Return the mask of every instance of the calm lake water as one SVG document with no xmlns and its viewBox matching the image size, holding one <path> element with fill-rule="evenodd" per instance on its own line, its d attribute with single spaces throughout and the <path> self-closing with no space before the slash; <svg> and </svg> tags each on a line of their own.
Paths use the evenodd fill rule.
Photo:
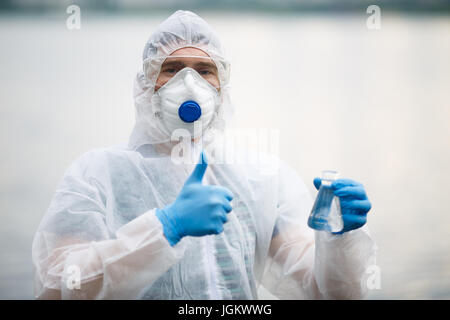
<svg viewBox="0 0 450 320">
<path fill-rule="evenodd" d="M 222 38 L 232 65 L 233 99 L 236 105 L 235 128 L 274 128 L 280 131 L 280 156 L 295 168 L 314 193 L 312 181 L 323 169 L 338 169 L 343 175 L 363 182 L 373 205 L 367 223 L 379 247 L 378 264 L 381 271 L 381 289 L 370 291 L 370 299 L 450 299 L 450 221 L 448 181 L 450 174 L 450 16 L 434 16 L 382 14 L 381 29 L 376 31 L 366 29 L 366 13 L 347 15 L 315 15 L 226 14 L 200 12 L 215 28 Z M 0 17 L 0 123 L 2 156 L 0 160 L 0 215 L 0 299 L 32 299 L 31 241 L 62 174 L 74 158 L 89 149 L 125 142 L 134 122 L 132 91 L 133 78 L 140 65 L 141 53 L 146 40 L 154 28 L 167 15 L 113 16 L 93 16 L 82 12 L 81 29 L 70 31 L 66 27 L 66 14 L 36 17 Z"/>
</svg>

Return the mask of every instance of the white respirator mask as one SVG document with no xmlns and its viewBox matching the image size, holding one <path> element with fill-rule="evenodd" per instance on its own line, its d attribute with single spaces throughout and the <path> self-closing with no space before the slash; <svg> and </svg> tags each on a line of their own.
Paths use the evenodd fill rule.
<svg viewBox="0 0 450 320">
<path fill-rule="evenodd" d="M 174 75 L 171 79 L 155 92 L 152 97 L 152 102 L 155 106 L 161 121 L 159 121 L 160 129 L 168 135 L 171 136 L 175 129 L 186 129 L 194 139 L 200 136 L 211 122 L 220 104 L 220 100 L 218 90 L 200 75 L 198 72 L 191 68 L 185 67 Z M 196 130 L 193 129 L 195 124 Z"/>
</svg>

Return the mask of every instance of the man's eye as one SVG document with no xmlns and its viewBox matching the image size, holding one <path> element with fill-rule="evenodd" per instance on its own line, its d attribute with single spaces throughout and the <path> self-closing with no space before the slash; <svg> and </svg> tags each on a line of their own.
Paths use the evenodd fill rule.
<svg viewBox="0 0 450 320">
<path fill-rule="evenodd" d="M 173 74 L 177 72 L 178 71 L 174 68 L 167 68 L 162 72 L 167 73 Z"/>
<path fill-rule="evenodd" d="M 199 74 L 200 73 L 202 75 L 208 75 L 212 74 L 210 71 L 205 69 L 206 70 L 200 70 Z"/>
</svg>

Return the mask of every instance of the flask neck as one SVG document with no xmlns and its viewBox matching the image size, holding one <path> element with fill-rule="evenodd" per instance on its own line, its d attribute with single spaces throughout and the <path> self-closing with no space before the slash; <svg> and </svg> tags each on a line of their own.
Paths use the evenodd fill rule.
<svg viewBox="0 0 450 320">
<path fill-rule="evenodd" d="M 334 180 L 338 179 L 339 175 L 339 172 L 330 170 L 326 170 L 322 171 L 322 185 L 326 186 L 330 186 Z"/>
</svg>

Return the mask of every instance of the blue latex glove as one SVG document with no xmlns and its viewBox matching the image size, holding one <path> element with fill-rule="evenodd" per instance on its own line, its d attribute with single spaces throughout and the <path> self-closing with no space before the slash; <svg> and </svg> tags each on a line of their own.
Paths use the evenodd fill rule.
<svg viewBox="0 0 450 320">
<path fill-rule="evenodd" d="M 338 179 L 333 181 L 331 186 L 334 191 L 334 195 L 339 197 L 344 227 L 342 231 L 332 234 L 339 234 L 362 227 L 367 221 L 367 213 L 371 208 L 371 204 L 361 183 L 348 179 Z M 314 178 L 314 185 L 318 191 L 320 187 L 321 183 L 321 178 Z"/>
<path fill-rule="evenodd" d="M 199 162 L 190 176 L 185 183 L 182 189 L 174 202 L 162 209 L 157 209 L 156 214 L 163 226 L 164 234 L 172 247 L 177 243 L 185 236 L 201 236 L 213 234 L 220 234 L 223 230 L 223 225 L 227 220 L 227 213 L 231 212 L 232 208 L 230 202 L 233 198 L 232 193 L 226 188 L 220 186 L 206 185 L 202 185 L 202 180 L 208 165 L 206 161 L 206 157 L 202 150 Z"/>
</svg>

